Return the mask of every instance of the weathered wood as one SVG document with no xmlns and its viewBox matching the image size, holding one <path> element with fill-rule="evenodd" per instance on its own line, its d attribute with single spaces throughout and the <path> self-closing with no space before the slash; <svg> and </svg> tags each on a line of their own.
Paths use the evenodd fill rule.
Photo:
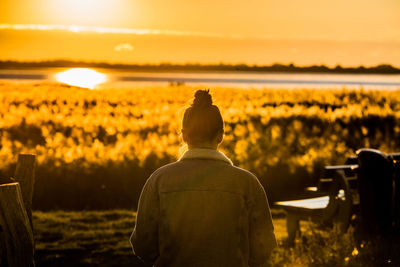
<svg viewBox="0 0 400 267">
<path fill-rule="evenodd" d="M 275 206 L 282 208 L 287 211 L 287 221 L 288 243 L 289 245 L 293 245 L 297 233 L 300 233 L 300 220 L 310 220 L 321 225 L 330 225 L 334 222 L 338 223 L 342 231 L 345 232 L 349 225 L 352 212 L 353 203 L 351 190 L 343 169 L 336 169 L 332 172 L 331 181 L 329 184 L 329 190 L 326 191 L 327 195 L 313 198 L 290 201 L 283 201 L 275 203 Z"/>
<path fill-rule="evenodd" d="M 394 193 L 393 191 L 394 197 L 394 227 L 396 231 L 396 232 L 400 233 L 400 153 L 395 153 L 397 154 L 393 156 L 394 172 Z"/>
<path fill-rule="evenodd" d="M 342 231 L 346 231 L 352 219 L 352 215 L 356 215 L 355 219 L 357 232 L 370 236 L 382 235 L 389 236 L 395 233 L 400 233 L 400 153 L 386 154 L 374 149 L 361 149 L 356 152 L 356 156 L 349 157 L 344 165 L 330 166 L 325 166 L 323 175 L 319 180 L 317 187 L 309 187 L 308 190 L 319 194 L 317 198 L 275 202 L 275 206 L 285 209 L 288 215 L 287 220 L 288 239 L 289 244 L 293 244 L 296 234 L 300 231 L 299 220 L 310 220 L 325 224 L 339 223 Z"/>
<path fill-rule="evenodd" d="M 14 177 L 17 182 L 19 182 L 21 189 L 24 205 L 26 209 L 28 217 L 32 228 L 32 203 L 34 183 L 35 159 L 35 155 L 29 154 L 19 154 L 16 168 Z"/>
<path fill-rule="evenodd" d="M 7 266 L 7 259 L 5 239 L 4 232 L 2 231 L 4 231 L 0 223 L 0 266 Z"/>
<path fill-rule="evenodd" d="M 353 194 L 349 185 L 348 180 L 345 175 L 345 170 L 337 170 L 334 174 L 334 178 L 335 184 L 333 190 L 330 197 L 336 199 L 332 200 L 338 204 L 337 212 L 334 217 L 334 222 L 339 223 L 342 232 L 346 231 L 350 223 L 354 203 L 353 198 Z"/>
<path fill-rule="evenodd" d="M 347 177 L 356 176 L 359 167 L 358 164 L 352 164 L 350 165 L 341 165 L 329 166 L 325 166 L 324 171 L 324 177 L 331 177 L 336 174 L 334 173 L 339 170 L 344 172 L 346 176 Z"/>
<path fill-rule="evenodd" d="M 292 208 L 297 209 L 301 208 L 314 210 L 315 209 L 324 209 L 328 206 L 329 200 L 329 196 L 321 196 L 323 197 L 319 197 L 304 199 L 298 200 L 284 201 L 276 202 L 275 204 L 283 207 L 287 207 L 288 209 Z"/>
<path fill-rule="evenodd" d="M 388 155 L 377 150 L 371 149 L 360 149 L 357 153 L 360 168 L 358 176 L 358 189 L 360 197 L 360 206 L 361 224 L 359 228 L 364 232 L 362 233 L 369 236 L 378 235 L 390 235 L 392 231 L 393 213 L 393 209 L 394 205 L 393 200 L 393 162 Z"/>
<path fill-rule="evenodd" d="M 0 253 L 2 256 L 6 256 L 6 266 L 16 267 L 23 266 L 34 266 L 34 240 L 31 226 L 23 201 L 19 183 L 12 183 L 0 185 L 0 225 L 2 230 L 1 235 L 1 244 L 2 251 Z M 1 262 L 4 264 L 5 259 L 2 257 Z"/>
</svg>

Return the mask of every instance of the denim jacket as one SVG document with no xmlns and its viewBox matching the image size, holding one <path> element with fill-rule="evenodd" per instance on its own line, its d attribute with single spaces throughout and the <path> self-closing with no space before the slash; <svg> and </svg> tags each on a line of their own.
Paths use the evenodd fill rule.
<svg viewBox="0 0 400 267">
<path fill-rule="evenodd" d="M 176 162 L 162 167 L 154 172 L 147 181 L 142 191 L 139 201 L 135 228 L 130 239 L 135 255 L 143 260 L 156 266 L 258 266 L 263 264 L 268 258 L 272 250 L 276 245 L 273 225 L 266 193 L 256 177 L 246 170 L 233 166 L 231 161 L 221 152 L 211 149 L 196 149 L 189 150 Z"/>
</svg>

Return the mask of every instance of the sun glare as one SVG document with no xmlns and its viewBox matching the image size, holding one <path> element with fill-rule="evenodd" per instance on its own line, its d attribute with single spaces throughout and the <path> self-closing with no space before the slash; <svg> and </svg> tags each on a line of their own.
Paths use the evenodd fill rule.
<svg viewBox="0 0 400 267">
<path fill-rule="evenodd" d="M 69 85 L 77 86 L 91 89 L 95 88 L 99 84 L 104 83 L 107 79 L 106 75 L 89 68 L 73 68 L 56 74 L 56 80 L 60 82 L 65 83 Z"/>
</svg>

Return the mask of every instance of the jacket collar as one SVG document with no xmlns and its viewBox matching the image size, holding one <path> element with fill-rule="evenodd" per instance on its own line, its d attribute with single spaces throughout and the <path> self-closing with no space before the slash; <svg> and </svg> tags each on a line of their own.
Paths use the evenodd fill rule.
<svg viewBox="0 0 400 267">
<path fill-rule="evenodd" d="M 179 161 L 187 159 L 203 159 L 220 160 L 225 162 L 231 165 L 233 165 L 232 161 L 221 152 L 217 150 L 213 149 L 199 148 L 195 148 L 188 150 L 183 154 L 179 160 Z"/>
</svg>

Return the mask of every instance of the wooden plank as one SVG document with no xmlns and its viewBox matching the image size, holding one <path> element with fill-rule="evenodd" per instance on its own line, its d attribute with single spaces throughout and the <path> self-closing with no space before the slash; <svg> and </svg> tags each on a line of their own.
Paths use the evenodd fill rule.
<svg viewBox="0 0 400 267">
<path fill-rule="evenodd" d="M 27 211 L 27 214 L 32 228 L 32 203 L 34 183 L 35 159 L 35 155 L 29 154 L 19 154 L 16 168 L 14 177 L 17 182 L 19 182 L 21 189 L 24 205 Z"/>
<path fill-rule="evenodd" d="M 400 153 L 392 153 L 388 155 L 391 156 L 394 161 L 400 161 Z"/>
<path fill-rule="evenodd" d="M 356 156 L 350 156 L 350 158 L 349 156 L 345 162 L 345 166 L 346 165 L 358 164 L 358 157 Z"/>
<path fill-rule="evenodd" d="M 318 188 L 318 191 L 326 192 L 333 182 L 335 180 L 332 178 L 320 178 L 319 181 L 317 188 Z M 348 182 L 351 189 L 357 189 L 357 176 L 352 176 L 350 177 L 346 177 L 347 182 Z"/>
<path fill-rule="evenodd" d="M 343 170 L 344 171 L 346 176 L 355 176 L 359 167 L 358 164 L 352 164 L 350 165 L 341 165 L 329 166 L 325 166 L 324 171 L 324 178 L 331 178 L 334 174 L 335 176 L 335 172 L 339 170 Z"/>
<path fill-rule="evenodd" d="M 276 202 L 275 204 L 282 207 L 292 207 L 296 208 L 313 209 L 323 209 L 327 207 L 329 202 L 329 196 L 325 196 L 321 197 L 318 197 L 314 198 L 297 200 L 289 201 L 284 201 Z"/>
<path fill-rule="evenodd" d="M 6 256 L 6 266 L 16 267 L 23 266 L 34 266 L 34 242 L 33 235 L 29 219 L 26 212 L 23 201 L 19 183 L 10 183 L 8 184 L 0 185 L 0 225 L 2 230 L 2 246 L 3 250 L 1 254 Z M 1 261 L 5 261 L 4 257 Z"/>
<path fill-rule="evenodd" d="M 7 253 L 5 241 L 4 230 L 1 225 L 1 222 L 0 224 L 0 266 L 7 266 Z"/>
<path fill-rule="evenodd" d="M 317 192 L 318 191 L 318 187 L 314 186 L 310 186 L 312 187 L 306 187 L 305 190 L 311 192 Z"/>
<path fill-rule="evenodd" d="M 358 164 L 353 164 L 349 165 L 339 165 L 325 166 L 325 169 L 328 170 L 344 170 L 348 169 L 352 170 L 358 168 Z"/>
<path fill-rule="evenodd" d="M 395 230 L 393 227 L 393 209 L 394 205 L 393 200 L 395 189 L 393 181 L 393 159 L 388 155 L 378 150 L 372 149 L 362 149 L 357 151 L 360 168 L 358 179 L 360 202 L 360 223 L 358 229 L 366 236 L 389 235 Z"/>
</svg>

